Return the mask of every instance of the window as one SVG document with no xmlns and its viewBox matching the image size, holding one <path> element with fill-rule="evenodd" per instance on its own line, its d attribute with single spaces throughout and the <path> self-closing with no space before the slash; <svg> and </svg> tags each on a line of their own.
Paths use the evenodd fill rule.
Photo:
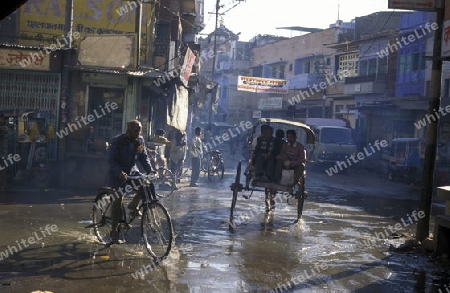
<svg viewBox="0 0 450 293">
<path fill-rule="evenodd" d="M 277 73 L 278 69 L 277 66 L 271 66 L 271 78 L 277 78 L 278 75 L 278 71 Z"/>
<path fill-rule="evenodd" d="M 340 113 L 342 109 L 343 111 L 344 109 L 344 105 L 335 105 L 335 113 Z"/>
<path fill-rule="evenodd" d="M 309 74 L 311 70 L 311 63 L 310 61 L 306 61 L 304 64 L 304 73 L 305 73 Z"/>
<path fill-rule="evenodd" d="M 294 69 L 294 75 L 297 75 L 303 73 L 302 70 L 302 63 L 300 59 L 296 59 L 298 60 L 295 60 Z"/>
<path fill-rule="evenodd" d="M 412 53 L 408 53 L 406 56 L 405 71 L 407 73 L 412 71 L 412 59 L 413 55 Z"/>
<path fill-rule="evenodd" d="M 415 71 L 419 70 L 419 64 L 420 64 L 419 62 L 420 56 L 418 52 L 414 52 L 412 55 L 412 70 Z"/>
<path fill-rule="evenodd" d="M 329 56 L 326 60 L 326 65 L 329 66 L 331 65 L 331 59 Z"/>
<path fill-rule="evenodd" d="M 314 72 L 315 74 L 319 74 L 320 73 L 320 69 L 321 65 L 319 61 L 315 61 L 314 64 Z"/>
<path fill-rule="evenodd" d="M 278 78 L 283 79 L 284 79 L 285 75 L 284 77 L 285 65 L 283 64 L 282 63 L 279 67 Z"/>
<path fill-rule="evenodd" d="M 293 67 L 293 64 L 289 64 L 289 71 L 292 71 Z"/>
<path fill-rule="evenodd" d="M 358 54 L 346 54 L 348 55 L 343 55 L 339 56 L 339 67 L 338 72 L 347 72 L 347 76 L 351 77 L 359 75 L 358 74 Z"/>
<path fill-rule="evenodd" d="M 123 105 L 125 90 L 123 89 L 93 87 L 89 87 L 89 108 L 88 113 L 93 114 L 102 119 L 96 119 L 89 125 L 93 127 L 93 131 L 90 135 L 88 143 L 88 150 L 92 149 L 94 140 L 101 139 L 108 142 L 116 135 L 122 133 Z M 108 101 L 110 104 L 113 102 L 117 103 L 118 109 L 108 112 L 105 106 Z"/>
<path fill-rule="evenodd" d="M 399 66 L 399 72 L 400 74 L 404 74 L 405 73 L 406 63 L 406 57 L 405 55 L 401 55 L 400 57 Z"/>
<path fill-rule="evenodd" d="M 262 66 L 258 66 L 254 68 L 253 69 L 253 75 L 251 76 L 258 77 L 262 77 Z"/>
<path fill-rule="evenodd" d="M 346 129 L 326 128 L 322 128 L 321 138 L 321 142 L 326 143 L 347 144 L 353 144 L 354 142 L 353 143 L 352 133 L 350 129 Z"/>
<path fill-rule="evenodd" d="M 368 75 L 371 76 L 375 76 L 377 72 L 377 59 L 375 58 L 368 60 Z"/>
<path fill-rule="evenodd" d="M 366 60 L 362 60 L 364 61 L 360 61 L 359 64 L 360 72 L 360 76 L 367 76 L 368 72 L 368 61 Z"/>
<path fill-rule="evenodd" d="M 378 75 L 383 75 L 383 76 L 387 75 L 388 65 L 388 59 L 386 58 L 380 58 L 382 59 L 378 59 L 379 64 Z"/>
</svg>

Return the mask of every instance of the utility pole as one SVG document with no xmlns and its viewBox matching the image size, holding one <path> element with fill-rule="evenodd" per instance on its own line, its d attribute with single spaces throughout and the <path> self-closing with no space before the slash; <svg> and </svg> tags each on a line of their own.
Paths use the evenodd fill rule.
<svg viewBox="0 0 450 293">
<path fill-rule="evenodd" d="M 218 20 L 220 5 L 220 0 L 216 1 L 215 22 L 215 28 L 213 36 L 214 36 L 213 49 L 213 54 L 212 75 L 211 80 L 213 84 L 213 89 L 216 85 L 215 84 L 215 70 L 217 43 L 217 38 Z M 211 91 L 210 98 L 209 113 L 208 122 L 208 126 L 211 127 L 212 123 L 213 102 L 213 97 Z"/>
<path fill-rule="evenodd" d="M 62 53 L 61 83 L 61 97 L 64 97 L 68 106 L 71 100 L 70 89 L 70 77 L 71 55 L 73 32 L 73 0 L 66 0 L 65 9 L 64 39 L 68 41 L 65 43 L 64 49 Z M 60 187 L 64 187 L 65 183 L 65 178 L 64 174 L 65 166 L 65 150 L 66 138 L 57 141 L 58 159 L 60 171 L 59 176 L 59 183 Z M 59 127 L 63 128 L 60 119 L 57 119 L 58 123 L 55 127 Z M 67 112 L 67 116 L 70 114 Z M 67 117 L 68 121 L 69 121 L 69 117 Z"/>
<path fill-rule="evenodd" d="M 429 225 L 431 209 L 433 189 L 434 174 L 437 140 L 437 132 L 438 122 L 431 118 L 427 128 L 426 139 L 426 143 L 422 179 L 422 185 L 419 206 L 419 210 L 425 212 L 425 217 L 419 219 L 417 223 L 416 234 L 417 241 L 422 241 L 429 236 Z M 430 85 L 431 89 L 429 100 L 428 116 L 433 117 L 440 107 L 441 80 L 442 66 L 443 63 L 441 55 L 442 31 L 445 3 L 444 7 L 436 9 L 437 16 L 436 21 L 438 28 L 435 32 L 433 45 L 432 66 L 432 72 Z"/>
</svg>

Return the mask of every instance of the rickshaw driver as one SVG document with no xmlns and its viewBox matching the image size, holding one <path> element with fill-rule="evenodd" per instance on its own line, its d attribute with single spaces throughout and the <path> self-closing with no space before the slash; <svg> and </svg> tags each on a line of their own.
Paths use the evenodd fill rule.
<svg viewBox="0 0 450 293">
<path fill-rule="evenodd" d="M 262 129 L 262 136 L 258 137 L 254 153 L 254 165 L 256 180 L 261 181 L 269 182 L 273 180 L 275 162 L 274 149 L 275 139 L 273 136 L 273 129 L 270 125 L 265 125 Z"/>
</svg>

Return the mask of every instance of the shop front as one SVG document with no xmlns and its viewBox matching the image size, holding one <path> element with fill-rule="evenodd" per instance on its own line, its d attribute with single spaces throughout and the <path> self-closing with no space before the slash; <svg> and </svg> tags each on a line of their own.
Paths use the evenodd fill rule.
<svg viewBox="0 0 450 293">
<path fill-rule="evenodd" d="M 50 177 L 48 172 L 57 160 L 57 150 L 58 146 L 55 133 L 59 121 L 61 93 L 61 74 L 59 70 L 59 52 L 54 52 L 50 54 L 45 54 L 41 51 L 32 48 L 14 47 L 0 47 L 0 112 L 10 120 L 14 127 L 10 127 L 10 132 L 16 132 L 8 137 L 14 137 L 14 142 L 8 142 L 12 151 L 21 157 L 13 166 L 24 176 L 23 178 L 39 185 L 49 185 Z"/>
<path fill-rule="evenodd" d="M 66 125 L 66 131 L 61 136 L 61 140 L 65 140 L 64 165 L 64 187 L 70 187 L 89 188 L 98 187 L 104 184 L 107 170 L 107 146 L 113 137 L 123 132 L 126 120 L 136 116 L 137 106 L 136 96 L 134 92 L 134 83 L 128 83 L 129 77 L 124 74 L 104 74 L 82 71 L 72 71 L 72 98 L 68 108 L 69 119 Z"/>
</svg>

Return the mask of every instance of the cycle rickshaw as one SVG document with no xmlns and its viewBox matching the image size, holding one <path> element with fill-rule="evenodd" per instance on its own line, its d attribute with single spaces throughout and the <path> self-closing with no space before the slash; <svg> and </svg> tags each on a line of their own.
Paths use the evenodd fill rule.
<svg viewBox="0 0 450 293">
<path fill-rule="evenodd" d="M 306 196 L 305 185 L 306 172 L 304 170 L 298 181 L 288 186 L 266 181 L 258 180 L 248 166 L 242 174 L 245 178 L 243 183 L 241 183 L 242 161 L 238 163 L 235 180 L 230 187 L 233 193 L 231 207 L 230 211 L 229 230 L 233 232 L 234 226 L 234 212 L 236 205 L 238 194 L 240 194 L 246 199 L 250 199 L 254 191 L 270 192 L 273 194 L 280 192 L 287 194 L 292 198 L 297 200 L 297 217 L 296 222 L 301 218 L 304 202 Z M 273 118 L 260 118 L 254 124 L 251 132 L 246 141 L 248 149 L 251 149 L 251 141 L 260 135 L 261 127 L 262 124 L 270 125 L 275 130 L 281 129 L 285 132 L 292 129 L 296 131 L 297 137 L 296 141 L 302 143 L 305 148 L 315 143 L 315 134 L 310 128 L 310 127 L 302 123 L 288 120 Z"/>
</svg>

